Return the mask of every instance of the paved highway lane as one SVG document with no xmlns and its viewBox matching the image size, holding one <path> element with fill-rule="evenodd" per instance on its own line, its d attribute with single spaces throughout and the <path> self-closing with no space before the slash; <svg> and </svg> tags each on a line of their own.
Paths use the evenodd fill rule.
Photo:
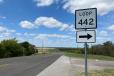
<svg viewBox="0 0 114 76">
<path fill-rule="evenodd" d="M 62 55 L 60 54 L 51 54 L 53 55 L 38 56 L 30 56 L 20 57 L 12 58 L 0 59 L 0 76 L 35 76 L 43 70 L 50 65 L 55 61 Z"/>
</svg>

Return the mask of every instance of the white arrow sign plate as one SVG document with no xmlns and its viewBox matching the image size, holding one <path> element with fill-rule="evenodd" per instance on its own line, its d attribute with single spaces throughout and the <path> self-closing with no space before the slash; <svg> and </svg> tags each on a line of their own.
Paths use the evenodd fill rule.
<svg viewBox="0 0 114 76">
<path fill-rule="evenodd" d="M 92 43 L 96 42 L 96 32 L 93 30 L 89 30 L 87 31 L 77 31 L 76 36 L 77 36 L 76 40 L 78 43 L 82 43 L 87 42 L 88 43 Z"/>
</svg>

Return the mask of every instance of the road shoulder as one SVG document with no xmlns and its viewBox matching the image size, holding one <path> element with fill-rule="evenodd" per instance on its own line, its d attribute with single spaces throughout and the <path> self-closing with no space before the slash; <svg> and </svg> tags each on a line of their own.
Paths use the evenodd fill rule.
<svg viewBox="0 0 114 76">
<path fill-rule="evenodd" d="M 69 72 L 71 67 L 69 59 L 69 57 L 63 56 L 62 56 L 51 65 L 44 70 L 40 73 L 36 76 L 69 76 Z"/>
</svg>

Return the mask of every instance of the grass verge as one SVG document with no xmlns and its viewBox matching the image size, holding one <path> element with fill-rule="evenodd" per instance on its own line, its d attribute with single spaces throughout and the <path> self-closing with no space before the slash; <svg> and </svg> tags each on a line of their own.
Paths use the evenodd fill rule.
<svg viewBox="0 0 114 76">
<path fill-rule="evenodd" d="M 114 57 L 105 56 L 101 55 L 92 55 L 88 54 L 88 59 L 96 59 L 101 60 L 114 61 Z M 65 52 L 64 54 L 67 56 L 71 57 L 84 58 L 84 54 L 80 54 L 72 53 Z"/>
<path fill-rule="evenodd" d="M 107 69 L 105 70 L 100 70 L 90 71 L 88 74 L 88 76 L 114 76 L 114 69 Z M 84 76 L 84 73 L 80 73 L 79 75 L 75 75 L 78 76 Z"/>
</svg>

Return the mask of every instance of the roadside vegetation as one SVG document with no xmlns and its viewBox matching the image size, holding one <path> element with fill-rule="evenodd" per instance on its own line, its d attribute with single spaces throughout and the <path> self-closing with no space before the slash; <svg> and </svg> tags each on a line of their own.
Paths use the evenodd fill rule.
<svg viewBox="0 0 114 76">
<path fill-rule="evenodd" d="M 30 42 L 26 42 L 18 43 L 19 42 L 15 39 L 11 39 L 7 40 L 4 40 L 0 42 L 0 58 L 14 57 L 21 56 L 26 56 L 31 55 L 35 53 L 35 46 L 29 43 Z"/>
<path fill-rule="evenodd" d="M 93 59 L 107 60 L 114 60 L 114 44 L 110 41 L 106 41 L 108 42 L 104 42 L 103 44 L 92 45 L 90 48 L 88 44 L 88 46 L 87 50 L 88 54 L 88 58 Z M 84 49 L 82 48 L 60 48 L 59 50 L 63 52 L 64 52 L 64 54 L 71 57 L 75 57 L 84 58 Z"/>
<path fill-rule="evenodd" d="M 107 56 L 101 55 L 96 55 L 88 54 L 88 59 L 96 59 L 101 60 L 114 61 L 114 57 Z M 65 55 L 71 57 L 84 58 L 84 54 L 71 53 L 65 52 L 64 53 Z"/>
<path fill-rule="evenodd" d="M 105 70 L 100 70 L 90 71 L 88 74 L 88 76 L 114 76 L 114 69 L 107 69 Z M 84 76 L 84 73 L 80 73 L 79 75 L 75 75 L 78 76 Z"/>
</svg>

